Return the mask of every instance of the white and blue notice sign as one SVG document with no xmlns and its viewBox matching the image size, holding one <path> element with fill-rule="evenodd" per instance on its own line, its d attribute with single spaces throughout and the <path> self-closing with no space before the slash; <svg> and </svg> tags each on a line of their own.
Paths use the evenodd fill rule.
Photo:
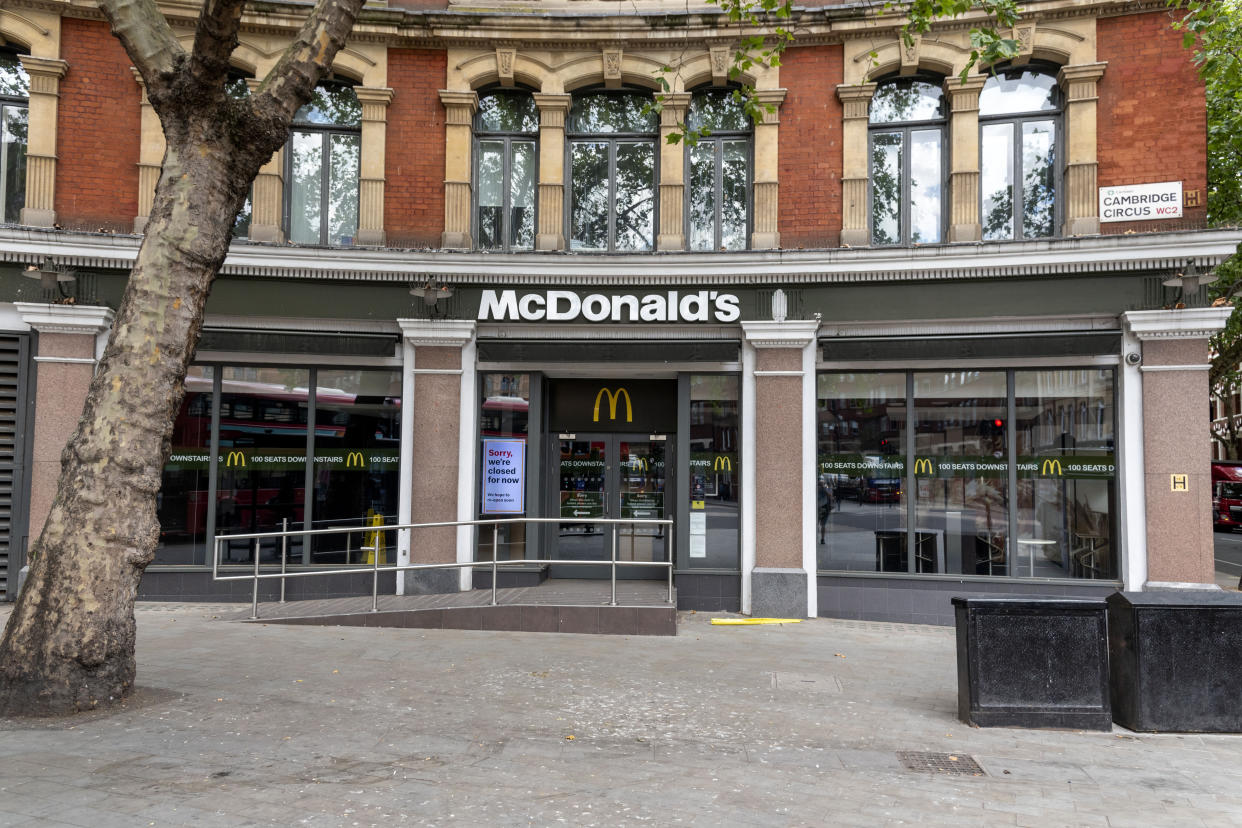
<svg viewBox="0 0 1242 828">
<path fill-rule="evenodd" d="M 483 477 L 482 514 L 524 514 L 525 441 L 509 439 L 483 439 Z"/>
</svg>

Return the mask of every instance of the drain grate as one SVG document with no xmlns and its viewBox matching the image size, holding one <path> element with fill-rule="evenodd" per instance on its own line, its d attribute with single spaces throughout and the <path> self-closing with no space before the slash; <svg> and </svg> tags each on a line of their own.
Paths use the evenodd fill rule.
<svg viewBox="0 0 1242 828">
<path fill-rule="evenodd" d="M 985 772 L 972 756 L 960 754 L 929 752 L 897 751 L 897 757 L 907 770 L 966 776 L 984 776 Z"/>
</svg>

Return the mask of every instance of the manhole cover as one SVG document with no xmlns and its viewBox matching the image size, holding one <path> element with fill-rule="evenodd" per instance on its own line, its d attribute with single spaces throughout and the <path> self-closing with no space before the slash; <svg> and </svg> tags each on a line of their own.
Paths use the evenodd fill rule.
<svg viewBox="0 0 1242 828">
<path fill-rule="evenodd" d="M 907 770 L 969 776 L 984 776 L 985 772 L 972 757 L 962 754 L 927 752 L 898 751 L 897 756 Z"/>
</svg>

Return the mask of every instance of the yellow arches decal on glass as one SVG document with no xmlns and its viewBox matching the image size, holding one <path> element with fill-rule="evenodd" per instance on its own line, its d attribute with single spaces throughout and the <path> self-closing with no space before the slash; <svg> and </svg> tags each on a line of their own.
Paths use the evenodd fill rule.
<svg viewBox="0 0 1242 828">
<path fill-rule="evenodd" d="M 246 465 L 246 459 L 244 454 L 240 451 L 230 451 L 227 456 L 226 463 L 226 467 L 240 466 L 244 468 Z"/>
<path fill-rule="evenodd" d="M 1040 474 L 1043 476 L 1054 476 L 1059 477 L 1063 476 L 1063 468 L 1061 462 L 1056 459 L 1049 458 L 1042 461 Z"/>
<path fill-rule="evenodd" d="M 732 471 L 732 463 L 730 457 L 719 455 L 715 457 L 713 465 L 713 471 Z"/>
<path fill-rule="evenodd" d="M 605 394 L 608 398 L 609 410 L 609 419 L 615 421 L 617 417 L 617 405 L 618 399 L 624 396 L 626 419 L 627 424 L 632 422 L 632 407 L 630 395 L 624 387 L 618 388 L 615 392 L 606 387 L 602 387 L 597 393 L 594 403 L 593 416 L 593 422 L 600 422 L 600 403 Z"/>
<path fill-rule="evenodd" d="M 364 469 L 366 465 L 364 455 L 358 451 L 352 451 L 347 454 L 346 461 L 346 468 L 357 466 Z"/>
</svg>

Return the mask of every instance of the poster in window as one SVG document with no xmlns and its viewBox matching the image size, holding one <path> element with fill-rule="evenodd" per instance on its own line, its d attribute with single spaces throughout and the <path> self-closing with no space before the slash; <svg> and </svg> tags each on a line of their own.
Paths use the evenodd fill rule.
<svg viewBox="0 0 1242 828">
<path fill-rule="evenodd" d="M 483 485 L 482 514 L 524 514 L 525 440 L 485 439 L 483 443 Z"/>
</svg>

